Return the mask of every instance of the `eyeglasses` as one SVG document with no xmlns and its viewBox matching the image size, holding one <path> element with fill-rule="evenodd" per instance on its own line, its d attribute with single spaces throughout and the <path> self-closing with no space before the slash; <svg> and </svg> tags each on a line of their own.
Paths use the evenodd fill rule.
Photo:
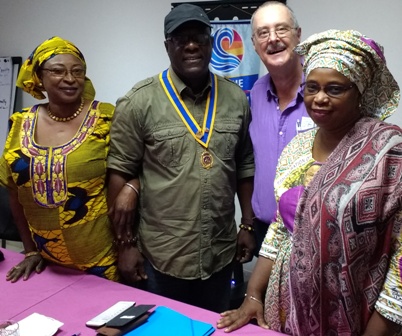
<svg viewBox="0 0 402 336">
<path fill-rule="evenodd" d="M 54 68 L 52 69 L 42 68 L 42 70 L 47 71 L 49 72 L 51 76 L 56 77 L 65 77 L 69 72 L 73 77 L 78 78 L 84 78 L 85 76 L 86 70 L 81 68 L 76 68 L 69 70 L 68 70 L 65 68 Z"/>
<path fill-rule="evenodd" d="M 322 87 L 316 83 L 312 82 L 308 82 L 301 84 L 301 87 L 304 92 L 304 95 L 314 95 L 318 94 L 321 90 L 323 90 L 327 96 L 334 98 L 338 98 L 342 97 L 345 93 L 347 91 L 351 89 L 355 86 L 354 84 L 346 85 L 348 86 L 337 84 L 330 84 L 323 87 Z"/>
<path fill-rule="evenodd" d="M 196 34 L 192 35 L 173 35 L 166 38 L 166 41 L 170 41 L 175 45 L 178 47 L 183 47 L 189 43 L 190 41 L 200 46 L 203 46 L 208 44 L 211 40 L 211 36 L 208 34 Z"/>
<path fill-rule="evenodd" d="M 252 35 L 256 36 L 257 40 L 260 42 L 262 42 L 266 40 L 270 37 L 272 31 L 277 37 L 281 38 L 285 37 L 291 30 L 296 29 L 298 28 L 296 27 L 283 26 L 279 26 L 272 29 L 264 28 L 260 28 Z"/>
</svg>

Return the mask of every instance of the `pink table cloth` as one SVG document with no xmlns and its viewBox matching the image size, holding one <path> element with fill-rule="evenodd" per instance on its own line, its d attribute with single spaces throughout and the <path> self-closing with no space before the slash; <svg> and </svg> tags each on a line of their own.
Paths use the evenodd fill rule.
<svg viewBox="0 0 402 336">
<path fill-rule="evenodd" d="M 134 301 L 138 304 L 154 304 L 158 306 L 165 306 L 177 311 L 191 318 L 209 323 L 216 327 L 216 322 L 219 318 L 219 314 L 144 291 L 80 272 L 54 265 L 50 265 L 40 274 L 33 274 L 27 282 L 20 280 L 14 284 L 5 280 L 6 272 L 22 259 L 23 255 L 9 250 L 1 249 L 5 257 L 5 261 L 0 262 L 0 319 L 9 319 L 20 320 L 35 312 L 54 318 L 64 323 L 56 336 L 70 336 L 76 333 L 81 333 L 81 336 L 96 336 L 96 331 L 85 326 L 86 321 L 108 308 L 118 301 Z M 257 336 L 265 335 L 269 336 L 284 335 L 273 331 L 267 331 L 257 326 L 251 324 L 229 334 L 217 329 L 212 335 L 240 335 Z"/>
</svg>

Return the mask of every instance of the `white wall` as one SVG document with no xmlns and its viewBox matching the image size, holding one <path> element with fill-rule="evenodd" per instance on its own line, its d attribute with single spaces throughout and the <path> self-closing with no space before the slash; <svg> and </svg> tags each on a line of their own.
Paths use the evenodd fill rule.
<svg viewBox="0 0 402 336">
<path fill-rule="evenodd" d="M 85 55 L 88 65 L 88 75 L 92 80 L 97 91 L 97 99 L 114 103 L 116 99 L 127 91 L 138 81 L 159 72 L 169 65 L 163 43 L 163 19 L 170 9 L 170 0 L 4 0 L 0 0 L 0 56 L 22 56 L 24 60 L 38 44 L 51 36 L 58 35 L 75 43 Z M 340 29 L 355 29 L 381 43 L 385 48 L 385 55 L 388 61 L 388 65 L 398 82 L 402 84 L 402 22 L 402 0 L 288 0 L 288 5 L 294 10 L 302 28 L 302 39 L 306 38 L 313 33 L 333 28 Z M 402 126 L 401 108 L 388 120 Z M 24 93 L 21 106 L 29 106 L 36 102 L 32 97 Z M 0 145 L 3 146 L 5 135 L 0 134 Z M 253 265 L 247 265 L 245 269 L 250 269 Z"/>
<path fill-rule="evenodd" d="M 81 50 L 85 56 L 88 64 L 88 75 L 92 80 L 97 91 L 97 99 L 114 103 L 116 99 L 130 89 L 135 82 L 157 73 L 169 65 L 163 43 L 163 19 L 170 9 L 170 0 L 44 0 L 0 0 L 0 56 L 22 56 L 24 60 L 36 46 L 48 37 L 58 35 L 74 42 Z M 306 38 L 313 33 L 331 28 L 346 29 L 354 28 L 383 44 L 389 67 L 394 74 L 398 82 L 402 83 L 402 25 L 399 21 L 402 14 L 402 0 L 288 0 L 288 4 L 293 8 L 302 27 L 302 38 Z M 37 101 L 24 92 L 22 103 L 26 107 Z M 402 126 L 402 116 L 392 116 L 390 120 Z"/>
<path fill-rule="evenodd" d="M 22 56 L 24 60 L 37 45 L 49 37 L 57 35 L 70 40 L 78 46 L 85 56 L 88 67 L 88 76 L 93 81 L 97 94 L 97 99 L 114 103 L 116 99 L 130 89 L 134 83 L 159 71 L 169 65 L 163 43 L 163 19 L 170 9 L 170 2 L 162 0 L 58 0 L 0 0 L 0 56 Z M 24 93 L 23 105 L 27 106 L 36 103 L 35 99 Z"/>
<path fill-rule="evenodd" d="M 311 34 L 329 29 L 342 29 L 340 30 L 352 29 L 357 30 L 378 42 L 384 47 L 388 67 L 396 79 L 400 86 L 402 86 L 402 21 L 402 0 L 396 0 L 307 0 L 288 0 L 287 3 L 294 11 L 302 28 L 302 39 L 308 38 Z M 402 105 L 398 110 L 388 121 L 402 126 Z"/>
</svg>

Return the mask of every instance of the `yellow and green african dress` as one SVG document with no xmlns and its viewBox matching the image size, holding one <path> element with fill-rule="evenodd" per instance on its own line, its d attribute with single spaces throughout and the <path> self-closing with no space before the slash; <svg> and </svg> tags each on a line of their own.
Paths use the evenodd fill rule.
<svg viewBox="0 0 402 336">
<path fill-rule="evenodd" d="M 116 260 L 117 256 L 113 246 L 113 232 L 107 214 L 105 182 L 106 174 L 106 159 L 109 147 L 111 121 L 114 111 L 114 105 L 93 101 L 79 129 L 73 139 L 63 145 L 55 147 L 46 147 L 35 143 L 34 135 L 38 117 L 37 112 L 39 104 L 13 114 L 11 118 L 11 127 L 0 163 L 0 182 L 10 188 L 17 188 L 19 200 L 23 208 L 33 239 L 42 255 L 45 259 L 61 265 L 82 270 L 92 274 L 113 280 L 118 280 Z"/>
</svg>

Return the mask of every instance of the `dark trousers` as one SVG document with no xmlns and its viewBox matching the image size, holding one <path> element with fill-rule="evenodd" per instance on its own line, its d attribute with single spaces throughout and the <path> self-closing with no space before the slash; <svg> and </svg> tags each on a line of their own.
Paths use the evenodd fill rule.
<svg viewBox="0 0 402 336">
<path fill-rule="evenodd" d="M 259 255 L 259 251 L 263 242 L 268 229 L 270 223 L 263 222 L 256 218 L 254 218 L 253 223 L 255 231 L 256 247 L 254 251 L 254 256 L 258 257 Z"/>
<path fill-rule="evenodd" d="M 147 291 L 186 303 L 219 313 L 229 309 L 230 305 L 231 282 L 232 274 L 232 263 L 225 267 L 220 271 L 215 273 L 209 278 L 205 280 L 198 279 L 192 280 L 187 280 L 178 278 L 164 274 L 158 271 L 146 260 L 144 264 L 146 273 L 148 277 L 144 284 Z"/>
</svg>

